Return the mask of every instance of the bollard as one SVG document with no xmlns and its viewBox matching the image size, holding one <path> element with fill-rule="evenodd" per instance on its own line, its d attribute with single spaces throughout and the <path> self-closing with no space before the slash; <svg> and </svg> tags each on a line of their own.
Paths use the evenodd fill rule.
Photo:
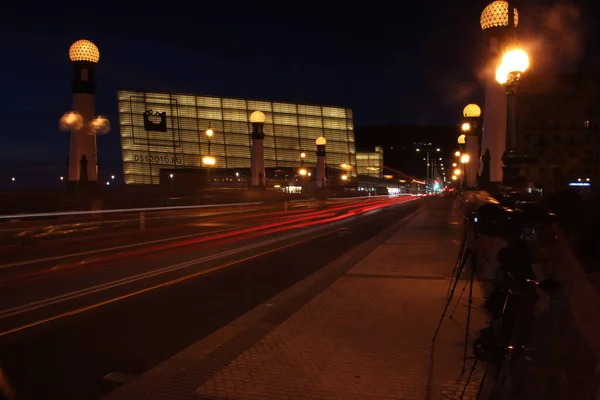
<svg viewBox="0 0 600 400">
<path fill-rule="evenodd" d="M 140 211 L 140 229 L 141 231 L 145 231 L 146 226 L 146 222 L 145 213 L 143 210 L 141 213 Z"/>
</svg>

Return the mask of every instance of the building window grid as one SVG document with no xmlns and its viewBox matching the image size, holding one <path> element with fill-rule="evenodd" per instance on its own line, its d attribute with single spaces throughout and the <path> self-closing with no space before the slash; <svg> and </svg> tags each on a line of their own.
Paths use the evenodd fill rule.
<svg viewBox="0 0 600 400">
<path fill-rule="evenodd" d="M 241 154 L 243 147 L 239 147 L 239 140 L 231 140 L 242 133 L 229 132 L 223 128 L 223 123 L 243 121 L 230 121 L 225 118 L 223 104 L 220 108 L 216 102 L 222 98 L 214 97 L 169 95 L 157 93 L 131 92 L 119 92 L 119 114 L 121 129 L 121 139 L 123 150 L 123 163 L 128 165 L 126 173 L 128 183 L 158 183 L 153 177 L 159 177 L 161 168 L 188 167 L 200 167 L 203 148 L 207 141 L 203 134 L 209 121 L 216 134 L 211 141 L 211 152 L 217 159 L 217 168 L 238 168 L 249 167 L 250 157 L 250 128 L 246 134 L 248 140 L 245 154 Z M 301 151 L 307 152 L 306 166 L 310 167 L 316 130 L 323 134 L 324 117 L 322 107 L 305 105 L 310 111 L 321 110 L 321 127 L 313 130 L 310 135 L 303 133 L 299 122 L 295 128 L 297 147 L 282 149 L 286 156 L 282 158 L 275 153 L 279 146 L 274 134 L 275 126 L 282 129 L 293 128 L 293 125 L 271 125 L 272 151 L 265 151 L 267 166 L 294 166 L 298 164 L 298 158 Z M 143 126 L 142 112 L 153 107 L 157 111 L 165 111 L 169 114 L 168 125 L 172 138 L 163 139 L 158 143 L 146 142 L 145 146 L 135 145 L 132 139 L 139 134 L 148 135 Z M 338 109 L 343 111 L 343 121 L 339 124 L 347 129 L 331 129 L 332 132 L 340 131 L 346 140 L 342 141 L 328 139 L 328 165 L 351 161 L 355 166 L 356 162 L 353 135 L 348 129 L 348 109 Z M 175 165 L 155 162 L 135 162 L 133 153 L 158 156 L 164 159 L 169 154 Z M 200 118 L 202 111 L 206 112 L 207 108 L 211 109 L 211 115 L 220 119 L 210 119 Z M 307 114 L 300 114 L 303 105 L 294 105 L 297 110 L 295 116 L 298 120 Z M 131 96 L 144 96 L 144 102 L 133 102 Z M 123 107 L 126 98 L 131 104 L 126 113 Z M 189 118 L 190 112 L 195 108 L 196 118 Z M 179 147 L 171 148 L 173 142 L 181 142 Z M 250 101 L 246 100 L 246 109 L 250 113 Z M 268 102 L 256 103 L 262 109 Z M 277 103 L 288 105 L 284 110 L 290 111 L 290 103 Z M 179 107 L 172 105 L 173 101 L 183 104 Z M 275 103 L 271 102 L 271 108 L 276 110 Z M 345 147 L 342 152 L 339 146 Z M 182 114 L 181 107 L 185 110 Z"/>
</svg>

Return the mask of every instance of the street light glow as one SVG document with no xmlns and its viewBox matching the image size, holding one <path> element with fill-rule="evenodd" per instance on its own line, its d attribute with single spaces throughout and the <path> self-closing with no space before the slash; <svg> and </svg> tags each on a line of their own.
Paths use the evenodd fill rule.
<svg viewBox="0 0 600 400">
<path fill-rule="evenodd" d="M 169 177 L 172 179 L 174 176 L 174 174 L 172 173 L 168 175 L 170 176 Z"/>
<path fill-rule="evenodd" d="M 461 174 L 461 170 L 458 168 L 457 168 L 453 171 L 454 175 L 459 176 Z"/>
<path fill-rule="evenodd" d="M 306 176 L 307 174 L 307 170 L 303 168 L 302 167 L 299 171 L 299 174 L 302 176 Z"/>
<path fill-rule="evenodd" d="M 214 132 L 212 128 L 210 127 L 206 130 L 206 134 L 210 139 L 214 134 Z"/>
<path fill-rule="evenodd" d="M 203 164 L 213 166 L 216 164 L 216 160 L 215 157 L 209 156 L 204 156 L 202 159 Z"/>
<path fill-rule="evenodd" d="M 343 181 L 344 181 L 348 180 L 348 176 L 344 174 L 345 175 L 341 175 L 342 182 Z"/>
<path fill-rule="evenodd" d="M 467 154 L 463 154 L 461 157 L 460 161 L 462 164 L 466 164 L 469 163 L 470 159 L 470 156 Z"/>
<path fill-rule="evenodd" d="M 460 157 L 461 154 L 460 151 L 456 151 L 455 154 L 456 157 Z"/>
<path fill-rule="evenodd" d="M 457 163 L 452 163 L 452 167 L 456 167 L 457 165 Z"/>
<path fill-rule="evenodd" d="M 457 141 L 459 145 L 460 144 L 462 145 L 466 143 L 466 135 L 462 134 L 458 137 Z"/>
<path fill-rule="evenodd" d="M 461 125 L 461 129 L 463 132 L 467 132 L 471 130 L 471 124 L 467 122 L 465 122 Z"/>
<path fill-rule="evenodd" d="M 529 65 L 529 56 L 524 50 L 520 49 L 514 49 L 506 52 L 503 57 L 501 64 L 505 64 L 509 72 L 516 72 L 523 73 L 528 69 Z"/>
<path fill-rule="evenodd" d="M 454 175 L 450 178 L 454 181 L 458 179 L 456 175 Z"/>
<path fill-rule="evenodd" d="M 436 148 L 436 151 L 439 152 L 442 150 L 440 148 Z"/>
<path fill-rule="evenodd" d="M 11 180 L 13 182 L 15 182 L 16 178 L 14 177 L 12 177 Z"/>
<path fill-rule="evenodd" d="M 305 158 L 306 157 L 306 153 L 305 152 L 301 152 L 300 156 L 301 158 Z"/>
<path fill-rule="evenodd" d="M 514 49 L 505 53 L 502 59 L 502 63 L 497 67 L 496 74 L 496 80 L 501 84 L 507 83 L 510 74 L 519 74 L 525 72 L 529 66 L 529 58 L 526 52 L 520 49 Z"/>
</svg>

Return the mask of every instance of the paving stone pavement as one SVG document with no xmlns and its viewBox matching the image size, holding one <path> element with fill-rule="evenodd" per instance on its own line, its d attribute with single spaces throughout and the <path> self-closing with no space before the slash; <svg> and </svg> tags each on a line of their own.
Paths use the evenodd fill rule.
<svg viewBox="0 0 600 400">
<path fill-rule="evenodd" d="M 465 295 L 450 320 L 445 320 L 432 353 L 432 337 L 447 299 L 449 280 L 460 244 L 461 233 L 457 215 L 450 215 L 438 202 L 426 208 L 365 259 L 285 321 L 196 389 L 197 398 L 209 400 L 224 399 L 252 400 L 257 399 L 396 399 L 458 399 L 464 383 L 461 373 L 466 305 Z M 475 307 L 471 332 L 475 332 L 484 324 L 484 313 Z M 474 398 L 476 385 L 476 380 L 468 388 L 464 399 Z M 481 304 L 481 294 L 476 286 L 474 305 Z M 461 280 L 455 293 L 458 298 L 464 284 Z"/>
</svg>

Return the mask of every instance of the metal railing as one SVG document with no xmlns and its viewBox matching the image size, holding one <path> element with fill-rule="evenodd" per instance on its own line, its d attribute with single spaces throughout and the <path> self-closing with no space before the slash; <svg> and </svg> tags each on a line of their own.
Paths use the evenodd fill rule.
<svg viewBox="0 0 600 400">
<path fill-rule="evenodd" d="M 490 256 L 500 256 L 500 267 L 493 294 L 487 293 L 486 307 L 490 315 L 490 326 L 482 330 L 473 347 L 476 356 L 485 366 L 478 396 L 480 400 L 495 399 L 540 399 L 549 400 L 570 399 L 595 400 L 600 399 L 600 299 L 591 279 L 582 269 L 570 248 L 569 243 L 555 223 L 546 226 L 546 235 L 541 236 L 533 251 L 531 243 L 525 253 L 513 252 L 507 257 L 506 249 Z M 486 203 L 484 201 L 466 203 L 471 211 Z M 525 243 L 514 237 L 507 237 L 507 243 Z M 477 241 L 486 240 L 486 235 L 471 234 Z"/>
</svg>

